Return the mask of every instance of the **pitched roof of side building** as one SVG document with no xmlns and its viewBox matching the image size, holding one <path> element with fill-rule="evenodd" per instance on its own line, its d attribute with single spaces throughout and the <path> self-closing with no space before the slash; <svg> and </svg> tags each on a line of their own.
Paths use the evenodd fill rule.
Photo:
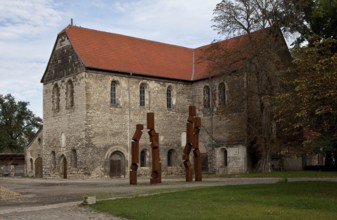
<svg viewBox="0 0 337 220">
<path fill-rule="evenodd" d="M 146 76 L 173 79 L 187 81 L 195 81 L 209 77 L 207 70 L 208 61 L 201 58 L 205 49 L 209 48 L 212 44 L 196 48 L 190 48 L 162 43 L 133 37 L 111 33 L 75 26 L 69 25 L 58 34 L 66 34 L 74 50 L 86 68 L 112 72 L 132 73 Z M 226 48 L 235 48 L 242 47 L 247 40 L 247 35 L 243 35 L 238 37 L 232 38 L 221 42 Z M 256 31 L 256 35 L 262 31 Z M 44 75 L 41 81 L 43 82 Z M 238 69 L 237 65 L 235 68 Z"/>
</svg>

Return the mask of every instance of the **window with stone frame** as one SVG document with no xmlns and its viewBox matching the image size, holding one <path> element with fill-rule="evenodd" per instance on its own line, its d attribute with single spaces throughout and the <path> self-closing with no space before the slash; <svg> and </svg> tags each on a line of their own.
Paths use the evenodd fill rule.
<svg viewBox="0 0 337 220">
<path fill-rule="evenodd" d="M 72 108 L 74 105 L 74 88 L 73 84 L 71 80 L 68 80 L 67 84 L 66 85 L 66 107 L 68 108 Z"/>
<path fill-rule="evenodd" d="M 52 151 L 51 154 L 51 165 L 52 169 L 56 169 L 56 155 L 55 151 Z"/>
<path fill-rule="evenodd" d="M 173 87 L 169 86 L 168 85 L 166 93 L 167 109 L 171 109 L 173 108 L 172 97 L 172 88 Z"/>
<path fill-rule="evenodd" d="M 52 91 L 52 105 L 53 111 L 58 112 L 60 109 L 60 90 L 58 85 L 56 84 L 55 84 Z"/>
<path fill-rule="evenodd" d="M 225 82 L 224 84 L 223 82 L 219 84 L 218 89 L 219 103 L 218 101 L 219 106 L 225 106 L 226 104 L 226 89 Z"/>
<path fill-rule="evenodd" d="M 30 170 L 33 171 L 33 160 L 34 159 L 30 158 Z"/>
<path fill-rule="evenodd" d="M 205 108 L 210 108 L 210 87 L 206 85 L 205 87 L 204 85 L 203 92 L 203 104 Z"/>
<path fill-rule="evenodd" d="M 145 149 L 143 149 L 140 154 L 140 167 L 147 167 L 148 165 L 147 150 Z"/>
<path fill-rule="evenodd" d="M 111 83 L 110 94 L 110 102 L 111 106 L 117 106 L 117 83 L 116 81 L 112 81 Z"/>
<path fill-rule="evenodd" d="M 223 161 L 222 159 L 223 164 L 222 165 L 223 167 L 227 167 L 228 163 L 228 154 L 226 149 L 222 149 L 222 157 Z"/>
<path fill-rule="evenodd" d="M 71 154 L 71 165 L 73 168 L 77 168 L 77 153 L 76 149 L 72 149 Z"/>
<path fill-rule="evenodd" d="M 146 91 L 146 86 L 143 82 L 140 86 L 139 93 L 140 105 L 141 107 L 145 107 L 146 99 L 145 95 Z"/>
<path fill-rule="evenodd" d="M 175 165 L 176 153 L 174 149 L 170 149 L 167 154 L 167 166 L 170 167 L 174 166 Z"/>
</svg>

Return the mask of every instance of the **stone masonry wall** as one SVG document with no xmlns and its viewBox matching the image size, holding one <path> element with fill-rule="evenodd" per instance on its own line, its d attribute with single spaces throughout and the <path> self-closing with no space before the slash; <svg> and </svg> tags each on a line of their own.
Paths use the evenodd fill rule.
<svg viewBox="0 0 337 220">
<path fill-rule="evenodd" d="M 62 158 L 66 158 L 67 164 L 67 170 L 68 176 L 86 174 L 89 172 L 87 163 L 81 159 L 88 154 L 85 141 L 86 107 L 86 100 L 85 93 L 86 83 L 85 79 L 86 75 L 84 72 L 75 76 L 72 76 L 55 81 L 44 85 L 43 94 L 44 122 L 43 135 L 43 162 L 44 176 L 60 176 L 63 168 Z M 74 86 L 74 106 L 70 108 L 66 108 L 66 82 L 71 79 Z M 52 105 L 52 91 L 55 84 L 59 85 L 60 91 L 60 110 L 58 111 L 53 110 Z M 52 152 L 55 152 L 56 157 L 54 163 L 53 161 Z M 72 151 L 76 151 L 76 157 L 72 156 Z"/>
<path fill-rule="evenodd" d="M 140 142 L 140 151 L 146 149 L 148 153 L 148 167 L 151 167 L 151 149 L 146 127 L 146 116 L 148 112 L 155 112 L 155 128 L 160 136 L 160 151 L 162 167 L 163 172 L 170 172 L 177 169 L 167 168 L 167 155 L 169 150 L 174 149 L 176 157 L 174 161 L 174 167 L 182 168 L 181 154 L 182 156 L 181 133 L 185 131 L 186 127 L 188 107 L 191 102 L 190 96 L 190 84 L 167 80 L 149 79 L 127 75 L 110 74 L 93 72 L 88 74 L 87 85 L 88 114 L 87 119 L 88 148 L 95 148 L 97 154 L 91 158 L 90 163 L 94 165 L 93 170 L 101 170 L 105 176 L 109 176 L 109 158 L 115 152 L 121 152 L 125 158 L 125 169 L 124 174 L 128 175 L 130 156 L 130 147 L 131 139 L 135 130 L 136 124 L 144 124 L 143 136 Z M 111 106 L 110 101 L 110 88 L 112 80 L 117 82 L 117 106 Z M 143 82 L 146 86 L 146 99 L 145 106 L 140 106 L 139 99 L 139 88 Z M 166 102 L 166 89 L 171 86 L 173 93 L 172 97 L 173 103 L 173 109 L 167 109 Z M 141 166 L 139 174 L 149 174 L 149 169 Z M 179 168 L 176 172 L 181 172 Z"/>
<path fill-rule="evenodd" d="M 245 95 L 244 78 L 243 74 L 237 73 L 230 74 L 225 74 L 221 76 L 210 79 L 197 82 L 193 84 L 194 96 L 194 103 L 198 108 L 198 112 L 202 119 L 202 128 L 200 134 L 200 144 L 203 151 L 208 153 L 208 166 L 210 172 L 218 172 L 220 156 L 219 158 L 219 149 L 224 147 L 231 148 L 240 145 L 245 146 L 246 128 L 246 116 Z M 203 88 L 206 86 L 210 86 L 212 92 L 211 99 L 211 108 L 204 108 L 203 103 Z M 226 86 L 226 100 L 225 105 L 219 105 L 219 84 L 223 82 Z M 226 168 L 226 171 L 231 172 L 238 169 L 235 164 L 239 164 L 234 161 L 233 163 L 229 163 Z M 243 160 L 246 160 L 247 155 L 243 153 L 244 154 L 240 154 Z M 244 163 L 238 162 L 242 166 L 240 170 L 245 170 Z M 232 158 L 232 160 L 237 160 L 239 159 Z"/>
<path fill-rule="evenodd" d="M 43 138 L 43 133 L 41 129 L 25 151 L 25 158 L 26 168 L 25 175 L 29 177 L 33 177 L 35 174 L 35 161 L 38 157 L 42 157 Z"/>
</svg>

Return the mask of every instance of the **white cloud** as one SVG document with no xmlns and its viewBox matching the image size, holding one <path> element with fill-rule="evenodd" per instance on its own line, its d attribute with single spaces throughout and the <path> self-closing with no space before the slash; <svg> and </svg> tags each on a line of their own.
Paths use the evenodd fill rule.
<svg viewBox="0 0 337 220">
<path fill-rule="evenodd" d="M 0 76 L 2 80 L 0 82 L 0 93 L 3 94 L 11 93 L 18 100 L 23 101 L 27 101 L 31 103 L 29 107 L 34 113 L 42 117 L 42 87 L 40 81 L 51 51 L 55 38 L 55 30 L 62 21 L 62 16 L 63 12 L 60 11 L 55 3 L 49 0 L 9 0 L 11 1 L 0 0 Z"/>
<path fill-rule="evenodd" d="M 203 0 L 187 0 L 183 1 L 179 0 L 148 0 L 126 1 L 118 0 L 110 4 L 106 4 L 104 11 L 101 11 L 100 16 L 93 19 L 92 17 L 75 19 L 75 24 L 86 27 L 117 33 L 158 41 L 190 47 L 194 47 L 209 43 L 216 37 L 216 32 L 212 30 L 212 12 L 219 0 L 208 0 L 207 2 Z M 93 9 L 93 15 L 97 12 Z"/>
<path fill-rule="evenodd" d="M 168 43 L 189 47 L 197 47 L 211 42 L 216 36 L 216 32 L 211 27 L 212 12 L 219 0 L 134 0 L 70 0 L 0 0 L 0 89 L 1 94 L 11 93 L 19 100 L 31 102 L 30 109 L 42 118 L 42 86 L 40 82 L 52 50 L 57 34 L 70 23 L 70 19 L 74 18 L 74 24 L 85 27 Z"/>
<path fill-rule="evenodd" d="M 62 13 L 57 10 L 56 5 L 52 2 L 48 0 L 36 0 L 32 1 L 26 0 L 12 0 L 10 1 L 1 1 L 0 6 L 0 39 L 15 39 L 23 36 L 30 37 L 29 35 L 39 34 L 42 31 L 47 31 L 51 28 L 55 27 L 62 19 L 61 15 Z"/>
</svg>

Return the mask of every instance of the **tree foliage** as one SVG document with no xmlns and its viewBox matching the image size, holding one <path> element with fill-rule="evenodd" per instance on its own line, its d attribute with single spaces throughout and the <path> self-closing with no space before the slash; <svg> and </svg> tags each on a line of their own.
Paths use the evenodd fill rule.
<svg viewBox="0 0 337 220">
<path fill-rule="evenodd" d="M 307 28 L 304 24 L 305 16 L 303 9 L 306 4 L 307 6 L 307 0 L 298 1 L 296 0 L 280 0 L 282 1 L 274 0 L 224 0 L 218 3 L 214 11 L 214 16 L 213 20 L 216 24 L 212 26 L 217 30 L 219 34 L 224 35 L 229 37 L 244 34 L 249 34 L 254 31 L 273 26 L 280 28 L 284 33 L 307 32 Z"/>
<path fill-rule="evenodd" d="M 319 146 L 329 148 L 336 146 L 336 107 L 334 103 L 336 86 L 336 47 L 337 0 L 223 0 L 215 7 L 213 20 L 215 23 L 214 28 L 222 35 L 229 37 L 244 34 L 249 36 L 250 44 L 247 51 L 258 51 L 247 61 L 255 67 L 250 72 L 252 81 L 258 82 L 258 91 L 248 91 L 252 96 L 255 92 L 261 107 L 264 111 L 271 112 L 268 107 L 276 105 L 277 121 L 283 137 L 289 142 L 304 142 L 307 147 Z M 275 72 L 272 65 L 280 62 L 274 55 L 279 53 L 277 45 L 266 41 L 261 47 L 258 41 L 254 41 L 253 32 L 268 27 L 279 28 L 285 34 L 297 33 L 298 37 L 295 42 L 295 48 L 293 52 L 295 59 L 286 77 L 281 91 L 276 89 L 275 78 L 269 74 Z M 265 118 L 265 113 L 256 111 L 254 116 L 251 112 L 248 128 L 251 138 L 256 137 L 262 139 L 262 144 L 257 144 L 253 141 L 256 150 L 260 152 L 262 165 L 269 162 L 272 142 L 270 138 L 271 132 L 268 125 L 270 120 Z M 304 41 L 308 42 L 306 46 L 300 46 Z M 268 99 L 268 97 L 275 97 L 275 99 Z M 264 165 L 261 170 L 266 170 Z"/>
<path fill-rule="evenodd" d="M 308 29 L 307 33 L 301 33 L 308 38 L 313 35 L 321 36 L 319 37 L 324 38 L 329 38 L 331 37 L 336 39 L 337 35 L 337 0 L 306 0 L 303 6 L 303 12 L 305 16 L 305 19 Z"/>
<path fill-rule="evenodd" d="M 248 33 L 268 27 L 275 26 L 281 29 L 284 34 L 297 34 L 297 38 L 294 43 L 299 44 L 309 39 L 314 34 L 325 38 L 337 36 L 337 0 L 251 0 L 223 0 L 215 7 L 213 21 L 216 23 L 213 27 L 217 30 L 219 34 L 228 36 L 229 37 Z"/>
<path fill-rule="evenodd" d="M 276 93 L 277 83 L 277 76 L 276 72 L 280 72 L 284 68 L 283 64 L 289 62 L 289 53 L 283 51 L 285 45 L 283 40 L 280 36 L 280 32 L 279 28 L 286 30 L 290 25 L 291 21 L 295 21 L 294 15 L 287 10 L 295 5 L 290 1 L 263 0 L 224 0 L 216 6 L 214 13 L 215 16 L 213 20 L 216 24 L 213 26 L 219 33 L 227 37 L 236 35 L 247 34 L 246 37 L 241 37 L 240 44 L 246 43 L 244 47 L 237 47 L 233 49 L 228 47 L 221 47 L 221 42 L 217 44 L 216 51 L 211 54 L 225 54 L 226 60 L 230 57 L 237 57 L 242 60 L 234 60 L 235 64 L 240 63 L 244 66 L 248 67 L 245 79 L 247 86 L 247 96 L 246 101 L 250 107 L 247 111 L 247 145 L 248 147 L 250 168 L 265 171 L 269 171 L 272 149 L 276 145 L 275 134 L 275 129 L 273 125 L 273 115 L 270 105 L 265 98 L 267 96 L 272 96 Z M 215 62 L 220 65 L 212 69 L 228 69 L 228 65 L 222 65 L 223 62 Z M 285 60 L 280 60 L 281 56 Z M 258 30 L 265 29 L 262 31 Z"/>
<path fill-rule="evenodd" d="M 336 27 L 337 17 L 337 0 L 307 0 L 302 2 L 302 10 L 305 17 L 305 23 L 308 29 L 302 33 L 302 38 L 308 40 L 307 45 L 301 47 L 297 46 L 293 52 L 294 58 L 293 65 L 284 79 L 284 90 L 275 97 L 275 108 L 279 124 L 283 134 L 290 141 L 297 137 L 304 145 L 304 152 L 317 152 L 321 150 L 329 151 L 337 149 L 337 107 L 336 103 L 337 87 L 337 31 Z"/>
<path fill-rule="evenodd" d="M 42 119 L 34 115 L 32 111 L 28 109 L 28 102 L 19 101 L 17 102 L 13 96 L 9 94 L 4 96 L 0 94 L 0 152 L 23 152 L 24 147 L 31 141 L 35 134 L 38 128 L 40 128 L 42 124 Z"/>
<path fill-rule="evenodd" d="M 309 45 L 295 50 L 296 57 L 291 68 L 284 81 L 286 89 L 276 97 L 276 107 L 277 119 L 283 132 L 289 136 L 297 135 L 299 130 L 304 129 L 305 146 L 312 150 L 316 148 L 325 148 L 329 150 L 336 148 L 337 134 L 337 102 L 337 54 L 335 51 L 336 40 L 331 38 L 321 40 L 319 37 L 315 37 L 310 40 Z"/>
</svg>

